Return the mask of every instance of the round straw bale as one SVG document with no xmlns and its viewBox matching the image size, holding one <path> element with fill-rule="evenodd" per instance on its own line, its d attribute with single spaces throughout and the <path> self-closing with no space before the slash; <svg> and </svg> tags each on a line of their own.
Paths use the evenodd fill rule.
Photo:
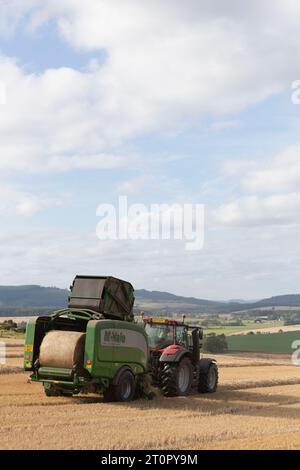
<svg viewBox="0 0 300 470">
<path fill-rule="evenodd" d="M 39 361 L 41 366 L 59 368 L 68 368 L 70 369 L 76 364 L 82 365 L 84 357 L 85 333 L 79 332 L 54 330 L 47 333 L 42 342 L 40 348 L 40 352 Z"/>
</svg>

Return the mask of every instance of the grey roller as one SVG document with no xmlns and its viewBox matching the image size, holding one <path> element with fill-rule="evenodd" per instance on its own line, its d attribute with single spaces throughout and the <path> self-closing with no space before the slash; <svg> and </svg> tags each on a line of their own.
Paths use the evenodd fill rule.
<svg viewBox="0 0 300 470">
<path fill-rule="evenodd" d="M 54 330 L 47 333 L 41 344 L 40 351 L 39 362 L 42 367 L 67 368 L 71 369 L 76 364 L 83 365 L 85 338 L 85 333 L 79 332 Z"/>
</svg>

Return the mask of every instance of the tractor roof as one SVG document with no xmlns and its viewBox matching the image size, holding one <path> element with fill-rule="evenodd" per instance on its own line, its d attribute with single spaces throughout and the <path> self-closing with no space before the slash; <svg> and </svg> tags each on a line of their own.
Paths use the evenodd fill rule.
<svg viewBox="0 0 300 470">
<path fill-rule="evenodd" d="M 145 323 L 161 325 L 166 325 L 185 326 L 188 328 L 194 328 L 192 329 L 198 328 L 200 329 L 201 327 L 193 325 L 188 324 L 186 323 L 182 320 L 178 320 L 168 319 L 157 317 L 143 317 L 143 319 Z"/>
<path fill-rule="evenodd" d="M 180 325 L 180 326 L 184 325 L 184 323 L 183 321 L 173 320 L 156 317 L 144 317 L 143 320 L 147 323 L 163 325 Z"/>
</svg>

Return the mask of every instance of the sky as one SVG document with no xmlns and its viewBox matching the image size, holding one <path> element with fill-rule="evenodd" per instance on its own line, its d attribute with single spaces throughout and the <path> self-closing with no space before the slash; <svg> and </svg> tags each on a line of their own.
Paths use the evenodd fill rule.
<svg viewBox="0 0 300 470">
<path fill-rule="evenodd" d="M 300 30 L 299 25 L 300 1 L 256 0 L 247 3 L 236 0 L 151 0 L 0 0 L 0 285 L 37 284 L 62 287 L 69 286 L 75 274 L 107 274 L 130 280 L 135 287 L 209 299 L 252 299 L 299 292 L 300 264 L 300 103 Z M 205 204 L 205 236 L 202 250 L 187 251 L 184 240 L 136 240 L 126 239 L 100 240 L 96 233 L 98 204 L 113 204 L 116 209 L 120 195 L 126 195 L 130 204 Z"/>
</svg>

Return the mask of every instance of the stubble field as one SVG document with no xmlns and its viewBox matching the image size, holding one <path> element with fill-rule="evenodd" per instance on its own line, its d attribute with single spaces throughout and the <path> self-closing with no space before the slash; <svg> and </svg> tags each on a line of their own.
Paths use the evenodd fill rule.
<svg viewBox="0 0 300 470">
<path fill-rule="evenodd" d="M 249 355 L 221 356 L 217 357 L 220 364 L 220 384 L 218 392 L 212 395 L 201 395 L 195 394 L 188 397 L 170 398 L 157 397 L 154 401 L 138 400 L 128 404 L 114 403 L 103 403 L 102 398 L 92 396 L 71 398 L 45 397 L 41 385 L 27 383 L 28 373 L 14 373 L 14 368 L 21 365 L 22 342 L 9 340 L 7 350 L 12 352 L 8 365 L 0 367 L 0 449 L 7 449 L 272 449 L 300 449 L 300 367 L 292 365 L 287 356 Z"/>
</svg>

